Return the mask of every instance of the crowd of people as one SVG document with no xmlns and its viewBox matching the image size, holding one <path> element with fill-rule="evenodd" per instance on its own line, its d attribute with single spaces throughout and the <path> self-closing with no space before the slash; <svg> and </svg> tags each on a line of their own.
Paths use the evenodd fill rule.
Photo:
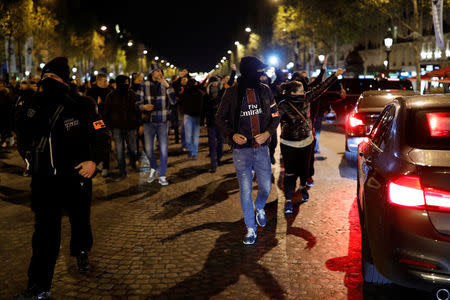
<svg viewBox="0 0 450 300">
<path fill-rule="evenodd" d="M 211 174 L 220 166 L 225 142 L 231 145 L 233 161 L 240 188 L 240 199 L 247 231 L 243 240 L 243 244 L 253 244 L 257 239 L 257 225 L 264 227 L 266 223 L 264 207 L 271 190 L 275 148 L 280 143 L 284 173 L 285 214 L 293 212 L 292 198 L 298 177 L 303 201 L 309 201 L 308 188 L 314 185 L 314 153 L 319 151 L 318 144 L 322 110 L 317 100 L 324 91 L 333 84 L 343 71 L 339 68 L 336 73 L 324 80 L 326 60 L 319 76 L 310 80 L 307 72 L 295 72 L 289 80 L 285 72 L 277 72 L 273 83 L 264 71 L 268 66 L 255 57 L 243 57 L 239 65 L 240 76 L 236 77 L 237 69 L 233 64 L 231 73 L 221 76 L 210 74 L 201 82 L 196 81 L 185 68 L 168 81 L 159 65 L 151 65 L 149 75 L 134 73 L 129 76 L 121 75 L 109 80 L 105 74 L 99 74 L 83 85 L 79 80 L 71 80 L 67 58 L 59 57 L 45 64 L 40 78 L 0 83 L 1 147 L 16 144 L 25 164 L 24 176 L 32 175 L 31 192 L 31 206 L 36 216 L 33 240 L 33 254 L 28 272 L 29 284 L 21 299 L 37 299 L 36 294 L 44 300 L 49 295 L 54 267 L 58 256 L 61 228 L 61 209 L 67 208 L 72 228 L 71 255 L 77 258 L 78 272 L 83 273 L 89 269 L 88 255 L 93 242 L 90 221 L 90 204 L 92 193 L 92 178 L 98 170 L 104 177 L 111 176 L 110 155 L 114 149 L 120 173 L 112 179 L 119 182 L 127 178 L 128 168 L 138 172 L 139 153 L 141 148 L 150 164 L 148 184 L 156 180 L 163 186 L 170 185 L 167 178 L 169 133 L 173 129 L 174 140 L 186 154 L 187 159 L 197 160 L 201 126 L 207 126 Z M 253 180 L 258 182 L 258 194 L 254 203 L 251 196 Z M 277 137 L 277 129 L 281 123 L 281 135 Z M 126 151 L 129 157 L 129 168 L 126 163 Z"/>
</svg>

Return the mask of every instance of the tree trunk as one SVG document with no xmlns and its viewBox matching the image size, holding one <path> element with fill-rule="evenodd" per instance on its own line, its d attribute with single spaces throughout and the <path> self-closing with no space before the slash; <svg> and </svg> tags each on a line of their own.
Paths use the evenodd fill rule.
<svg viewBox="0 0 450 300">
<path fill-rule="evenodd" d="M 417 73 L 416 78 L 416 82 L 418 91 L 421 93 L 421 80 L 420 53 L 420 47 L 421 39 L 416 39 L 414 42 L 415 57 L 416 73 Z M 420 32 L 421 27 L 419 23 L 419 14 L 417 0 L 412 0 L 414 15 L 414 28 L 416 32 L 420 34 L 421 37 L 422 33 L 421 30 Z"/>
</svg>

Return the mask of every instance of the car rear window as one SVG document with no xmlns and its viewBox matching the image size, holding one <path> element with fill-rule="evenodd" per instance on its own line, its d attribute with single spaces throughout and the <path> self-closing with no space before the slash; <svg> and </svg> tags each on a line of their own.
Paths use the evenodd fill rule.
<svg viewBox="0 0 450 300">
<path fill-rule="evenodd" d="M 377 109 L 384 108 L 387 104 L 391 102 L 394 97 L 388 97 L 384 95 L 374 95 L 372 96 L 368 96 L 362 97 L 358 104 L 358 108 L 372 108 Z"/>
<path fill-rule="evenodd" d="M 384 80 L 380 80 L 378 83 L 378 89 L 383 90 L 413 90 L 413 88 L 411 82 L 408 80 L 400 80 L 396 81 Z"/>
<path fill-rule="evenodd" d="M 410 146 L 416 148 L 425 149 L 450 150 L 450 107 L 428 110 L 410 110 L 408 113 L 408 123 L 411 127 L 407 126 L 407 136 Z"/>
</svg>

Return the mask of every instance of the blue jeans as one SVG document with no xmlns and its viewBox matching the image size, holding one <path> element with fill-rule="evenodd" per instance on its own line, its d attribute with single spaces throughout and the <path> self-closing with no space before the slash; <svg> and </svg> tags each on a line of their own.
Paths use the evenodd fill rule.
<svg viewBox="0 0 450 300">
<path fill-rule="evenodd" d="M 314 151 L 318 151 L 319 149 L 319 139 L 322 126 L 323 114 L 324 113 L 319 112 L 316 119 L 314 126 L 316 143 L 315 146 Z"/>
<path fill-rule="evenodd" d="M 145 144 L 144 146 L 146 155 L 150 162 L 150 168 L 157 170 L 160 176 L 165 176 L 167 168 L 168 158 L 168 130 L 169 122 L 162 123 L 143 123 L 144 137 Z M 155 137 L 158 139 L 160 158 L 160 166 L 158 167 L 154 151 Z"/>
<path fill-rule="evenodd" d="M 200 119 L 199 117 L 195 117 L 185 114 L 184 117 L 184 125 L 186 144 L 187 148 L 189 152 L 192 156 L 196 156 L 198 151 L 198 147 L 200 130 Z"/>
<path fill-rule="evenodd" d="M 254 170 L 256 174 L 259 188 L 255 204 L 256 209 L 263 209 L 270 193 L 272 184 L 271 179 L 271 165 L 268 146 L 262 146 L 258 148 L 251 148 L 233 149 L 233 160 L 240 188 L 240 199 L 245 223 L 248 229 L 250 226 L 256 230 L 255 216 L 252 198 L 252 170 Z"/>
<path fill-rule="evenodd" d="M 208 127 L 208 135 L 209 149 L 211 164 L 213 167 L 217 167 L 219 162 L 223 155 L 223 137 L 218 127 L 216 126 L 210 126 L 212 127 Z"/>
<path fill-rule="evenodd" d="M 137 159 L 137 129 L 123 129 L 113 128 L 113 136 L 115 144 L 116 152 L 116 157 L 117 157 L 120 174 L 123 175 L 127 174 L 126 170 L 125 151 L 125 141 L 127 145 L 130 158 L 130 165 L 135 166 Z"/>
</svg>

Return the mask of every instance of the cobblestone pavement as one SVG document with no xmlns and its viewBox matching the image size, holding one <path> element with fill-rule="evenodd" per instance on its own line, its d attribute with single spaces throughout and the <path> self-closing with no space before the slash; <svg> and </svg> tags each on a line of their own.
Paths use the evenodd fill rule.
<svg viewBox="0 0 450 300">
<path fill-rule="evenodd" d="M 92 210 L 92 222 L 94 234 L 94 247 L 90 255 L 92 268 L 86 275 L 77 274 L 75 259 L 69 256 L 70 227 L 67 217 L 63 219 L 61 251 L 56 267 L 52 291 L 55 299 L 177 299 L 181 298 L 242 299 L 363 299 L 362 278 L 360 272 L 360 233 L 356 205 L 354 201 L 356 170 L 343 157 L 344 136 L 339 132 L 321 131 L 321 154 L 317 155 L 315 186 L 311 189 L 309 202 L 299 205 L 300 195 L 296 193 L 294 214 L 286 217 L 283 212 L 284 200 L 281 189 L 282 173 L 278 151 L 277 163 L 274 167 L 274 184 L 266 209 L 268 224 L 264 229 L 258 228 L 258 240 L 255 245 L 248 246 L 241 244 L 245 229 L 239 201 L 239 190 L 230 152 L 224 156 L 224 163 L 215 174 L 208 173 L 209 164 L 207 140 L 203 129 L 198 161 L 188 160 L 177 145 L 171 144 L 167 178 L 171 184 L 162 188 L 157 181 L 147 184 L 145 168 L 139 173 L 131 173 L 127 179 L 119 183 L 97 176 L 94 180 L 94 196 Z M 33 227 L 33 216 L 29 207 L 29 179 L 21 176 L 22 162 L 13 148 L 0 151 L 0 299 L 10 299 L 26 287 L 26 273 L 31 253 L 31 238 Z M 370 299 L 392 299 L 389 291 L 385 290 Z M 413 291 L 397 289 L 393 292 L 411 299 Z M 365 290 L 367 299 L 371 290 Z"/>
</svg>

